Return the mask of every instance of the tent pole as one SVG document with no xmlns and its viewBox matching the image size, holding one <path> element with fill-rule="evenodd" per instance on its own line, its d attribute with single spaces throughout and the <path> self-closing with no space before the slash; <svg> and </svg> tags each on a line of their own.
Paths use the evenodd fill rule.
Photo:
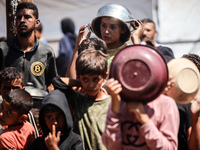
<svg viewBox="0 0 200 150">
<path fill-rule="evenodd" d="M 15 24 L 16 24 L 15 20 L 15 16 L 16 10 L 18 3 L 23 2 L 33 2 L 33 0 L 20 0 L 22 1 L 18 0 L 6 0 L 6 15 L 7 31 L 7 39 L 14 37 L 16 34 L 16 29 Z"/>
</svg>

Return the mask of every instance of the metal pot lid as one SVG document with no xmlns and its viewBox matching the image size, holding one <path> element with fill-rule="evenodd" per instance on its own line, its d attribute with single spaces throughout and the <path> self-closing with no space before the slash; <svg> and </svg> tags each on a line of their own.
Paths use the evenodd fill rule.
<svg viewBox="0 0 200 150">
<path fill-rule="evenodd" d="M 29 81 L 25 87 L 25 90 L 30 93 L 30 95 L 33 97 L 31 98 L 42 99 L 49 93 L 45 91 L 38 88 L 33 87 L 33 84 L 30 82 Z"/>
<path fill-rule="evenodd" d="M 122 92 L 119 94 L 123 97 L 122 100 L 127 101 L 139 101 L 145 103 L 151 101 L 160 95 L 166 86 L 167 85 L 168 77 L 168 71 L 165 59 L 164 58 L 158 51 L 149 46 L 143 45 L 133 45 L 125 48 L 119 51 L 115 56 L 112 62 L 111 62 L 109 78 L 114 78 L 119 81 L 122 85 Z"/>
</svg>

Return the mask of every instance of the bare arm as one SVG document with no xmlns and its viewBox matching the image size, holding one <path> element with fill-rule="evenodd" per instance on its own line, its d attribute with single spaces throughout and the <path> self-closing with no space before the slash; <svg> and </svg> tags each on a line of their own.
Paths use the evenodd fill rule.
<svg viewBox="0 0 200 150">
<path fill-rule="evenodd" d="M 137 21 L 136 21 L 139 25 L 139 26 L 135 32 L 131 35 L 131 39 L 133 44 L 140 44 L 140 37 L 144 31 L 144 27 L 143 23 L 139 20 Z"/>
<path fill-rule="evenodd" d="M 84 39 L 89 38 L 89 37 L 91 33 L 92 32 L 88 32 L 87 37 L 85 37 L 85 28 L 89 26 L 87 25 L 83 25 L 79 30 L 79 32 L 77 36 L 75 48 L 73 53 L 72 58 L 69 65 L 66 73 L 66 77 L 67 77 L 71 78 L 76 79 L 76 70 L 75 66 L 76 64 L 76 60 L 78 56 L 78 48 L 81 43 Z"/>
<path fill-rule="evenodd" d="M 188 129 L 188 138 L 189 138 L 188 142 L 188 146 L 190 150 L 199 150 L 200 148 L 200 119 L 199 115 L 200 111 L 200 99 L 197 100 L 195 99 L 191 106 L 192 123 L 192 127 Z"/>
<path fill-rule="evenodd" d="M 106 89 L 107 87 L 108 92 L 111 96 L 112 100 L 111 106 L 111 110 L 117 114 L 121 113 L 120 112 L 121 98 L 119 94 L 122 90 L 121 84 L 116 80 L 115 80 L 112 78 L 108 80 L 106 84 Z"/>
</svg>

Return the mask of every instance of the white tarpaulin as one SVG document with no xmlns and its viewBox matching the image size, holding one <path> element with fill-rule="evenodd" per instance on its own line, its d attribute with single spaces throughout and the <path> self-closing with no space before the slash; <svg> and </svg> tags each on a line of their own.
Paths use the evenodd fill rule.
<svg viewBox="0 0 200 150">
<path fill-rule="evenodd" d="M 128 8 L 136 19 L 148 18 L 152 18 L 156 22 L 158 31 L 158 35 L 157 39 L 160 43 L 168 46 L 172 48 L 176 57 L 181 57 L 183 54 L 191 52 L 192 53 L 196 53 L 200 55 L 200 31 L 199 27 L 200 23 L 200 0 L 135 0 L 73 0 L 32 0 L 38 6 L 39 10 L 39 17 L 44 27 L 43 36 L 48 40 L 50 45 L 57 51 L 58 47 L 58 41 L 62 36 L 60 25 L 60 21 L 65 17 L 69 17 L 73 19 L 75 23 L 77 32 L 82 25 L 86 24 L 91 22 L 94 17 L 96 17 L 97 10 L 102 6 L 108 3 L 115 3 L 123 5 Z M 0 36 L 6 36 L 6 11 L 5 0 L 0 0 Z"/>
<path fill-rule="evenodd" d="M 174 52 L 176 57 L 180 57 L 184 54 L 189 53 L 195 53 L 199 55 L 200 55 L 200 31 L 199 27 L 200 23 L 200 1 L 198 0 L 153 0 L 152 6 L 153 10 L 153 19 L 156 21 L 157 25 L 158 35 L 157 40 L 165 45 L 167 45 L 172 48 Z"/>
<path fill-rule="evenodd" d="M 76 33 L 82 25 L 90 23 L 92 19 L 96 17 L 97 12 L 99 8 L 108 3 L 114 3 L 123 5 L 129 9 L 132 13 L 135 18 L 140 19 L 146 17 L 152 18 L 152 14 L 151 5 L 152 5 L 151 0 L 139 0 L 141 1 L 135 0 L 82 0 L 33 0 L 34 3 L 38 6 L 39 12 L 39 17 L 44 27 L 44 30 L 43 35 L 50 43 L 49 44 L 53 47 L 56 52 L 58 48 L 58 42 L 50 42 L 52 41 L 58 41 L 62 36 L 62 34 L 60 24 L 61 19 L 65 17 L 69 17 L 73 19 L 75 23 L 76 27 Z M 5 0 L 0 0 L 0 36 L 6 36 L 6 11 Z"/>
</svg>

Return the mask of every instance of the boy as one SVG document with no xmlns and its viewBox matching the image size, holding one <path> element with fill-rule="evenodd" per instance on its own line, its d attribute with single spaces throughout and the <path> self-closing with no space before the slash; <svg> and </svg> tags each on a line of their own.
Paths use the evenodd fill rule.
<svg viewBox="0 0 200 150">
<path fill-rule="evenodd" d="M 24 76 L 22 72 L 18 68 L 14 67 L 6 67 L 0 71 L 0 93 L 3 99 L 7 93 L 15 89 L 25 89 L 24 84 Z M 34 126 L 36 133 L 37 138 L 39 135 L 38 129 L 36 123 L 36 121 L 34 117 L 32 112 L 30 111 L 29 110 L 28 117 L 28 121 Z"/>
<path fill-rule="evenodd" d="M 73 132 L 73 122 L 67 100 L 65 95 L 62 91 L 58 90 L 55 90 L 50 93 L 43 99 L 42 104 L 40 111 L 39 118 L 40 125 L 44 134 L 43 135 L 43 136 L 36 139 L 31 146 L 31 149 L 36 150 L 47 150 L 47 149 L 51 150 L 51 149 L 55 150 L 59 149 L 60 150 L 82 150 L 83 148 L 81 137 Z"/>
<path fill-rule="evenodd" d="M 102 136 L 102 140 L 104 145 L 109 149 L 117 149 L 146 150 L 153 149 L 151 150 L 159 149 L 170 150 L 177 149 L 178 143 L 177 134 L 178 136 L 179 120 L 179 115 L 177 107 L 173 99 L 167 96 L 161 94 L 160 96 L 152 101 L 145 104 L 138 102 L 127 102 L 122 101 L 119 94 L 122 89 L 121 84 L 117 81 L 112 78 L 107 81 L 106 86 L 108 91 L 112 98 L 112 101 L 108 111 L 105 130 Z"/>
<path fill-rule="evenodd" d="M 104 90 L 102 90 L 102 86 L 106 80 L 107 75 L 107 62 L 106 55 L 100 51 L 93 49 L 88 49 L 82 52 L 81 52 L 76 61 L 76 71 L 78 80 L 67 78 L 60 78 L 58 77 L 54 78 L 52 82 L 55 88 L 58 88 L 64 90 L 67 97 L 69 103 L 74 111 L 74 130 L 80 134 L 82 138 L 83 142 L 83 148 L 87 150 L 100 150 L 105 149 L 101 141 L 101 135 L 104 130 L 105 124 L 106 114 L 108 107 L 110 103 L 110 96 L 106 94 Z M 78 92 L 71 89 L 74 86 L 81 86 L 84 94 Z"/>
<path fill-rule="evenodd" d="M 1 104 L 0 117 L 0 124 L 3 126 L 8 126 L 0 136 L 0 149 L 17 149 L 24 150 L 28 149 L 32 142 L 34 141 L 35 137 L 35 130 L 33 126 L 28 122 L 27 121 L 28 117 L 27 115 L 29 111 L 33 106 L 33 100 L 30 94 L 24 90 L 22 89 L 14 89 L 14 90 L 6 94 Z"/>
</svg>

